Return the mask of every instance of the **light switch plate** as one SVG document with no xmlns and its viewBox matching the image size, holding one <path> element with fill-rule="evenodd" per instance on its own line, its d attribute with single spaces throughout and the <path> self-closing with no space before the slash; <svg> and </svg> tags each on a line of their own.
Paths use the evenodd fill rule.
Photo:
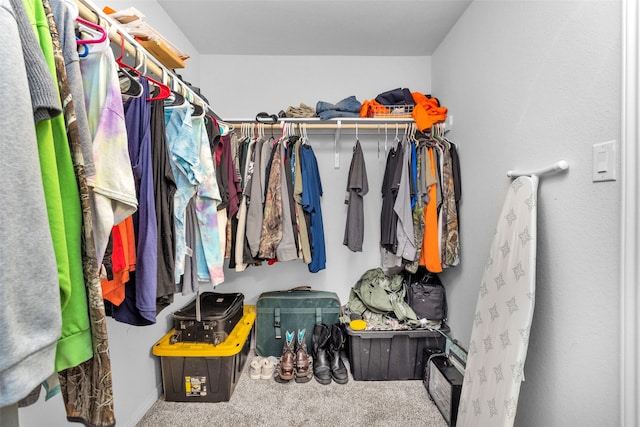
<svg viewBox="0 0 640 427">
<path fill-rule="evenodd" d="M 592 166 L 593 182 L 616 181 L 617 163 L 617 149 L 615 140 L 594 144 L 592 147 Z"/>
</svg>

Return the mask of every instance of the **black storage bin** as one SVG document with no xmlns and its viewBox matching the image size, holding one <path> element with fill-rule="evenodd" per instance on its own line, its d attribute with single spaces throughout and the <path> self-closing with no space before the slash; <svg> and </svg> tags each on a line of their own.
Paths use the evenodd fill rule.
<svg viewBox="0 0 640 427">
<path fill-rule="evenodd" d="M 161 365 L 162 377 L 165 400 L 179 402 L 224 402 L 229 401 L 237 384 L 240 379 L 250 351 L 251 333 L 255 319 L 255 306 L 245 306 L 243 317 L 230 334 L 227 340 L 218 345 L 204 343 L 188 342 L 171 343 L 172 330 L 155 344 L 152 351 L 154 355 L 161 357 Z"/>
<path fill-rule="evenodd" d="M 351 372 L 355 380 L 419 380 L 423 378 L 423 372 L 424 368 L 423 355 L 425 348 L 432 348 L 444 351 L 447 340 L 437 331 L 423 329 L 409 330 L 355 331 L 347 326 L 346 331 L 349 338 L 348 343 L 348 352 Z M 442 331 L 447 332 L 447 328 Z"/>
</svg>

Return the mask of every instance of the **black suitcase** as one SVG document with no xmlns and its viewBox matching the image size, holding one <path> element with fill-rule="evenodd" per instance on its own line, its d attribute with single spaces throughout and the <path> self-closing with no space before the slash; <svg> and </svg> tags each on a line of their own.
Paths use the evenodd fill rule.
<svg viewBox="0 0 640 427">
<path fill-rule="evenodd" d="M 244 295 L 240 293 L 226 293 L 202 292 L 192 301 L 173 313 L 174 321 L 174 334 L 171 340 L 172 343 L 181 342 L 199 342 L 217 345 L 225 341 L 243 315 Z"/>
</svg>

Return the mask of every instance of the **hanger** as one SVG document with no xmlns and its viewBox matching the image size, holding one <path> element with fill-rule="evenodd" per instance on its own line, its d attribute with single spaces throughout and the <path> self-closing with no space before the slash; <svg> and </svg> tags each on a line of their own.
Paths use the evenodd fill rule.
<svg viewBox="0 0 640 427">
<path fill-rule="evenodd" d="M 147 81 L 155 87 L 159 89 L 158 93 L 153 95 L 146 99 L 148 101 L 162 100 L 166 99 L 171 95 L 171 91 L 169 87 L 153 78 L 147 75 L 147 71 L 146 62 L 147 58 L 145 55 L 141 55 L 141 63 L 135 68 L 138 69 L 144 65 L 144 71 L 141 73 L 144 74 Z M 138 50 L 136 46 L 136 55 L 137 57 Z"/>
<path fill-rule="evenodd" d="M 284 140 L 288 136 L 287 131 L 288 133 L 287 123 L 285 122 L 281 122 L 280 126 L 281 130 L 281 134 L 279 138 L 280 141 Z M 272 127 L 273 129 L 273 126 Z"/>
<path fill-rule="evenodd" d="M 124 97 L 128 98 L 130 97 L 137 98 L 141 96 L 143 92 L 143 88 L 138 78 L 139 76 L 135 74 L 130 70 L 123 68 L 118 68 L 118 76 L 120 87 L 121 93 Z"/>
<path fill-rule="evenodd" d="M 78 45 L 83 48 L 82 52 L 79 52 L 78 55 L 81 58 L 88 56 L 89 50 L 87 45 L 85 44 Z M 76 41 L 80 40 L 82 39 L 80 39 L 76 37 Z"/>
<path fill-rule="evenodd" d="M 377 126 L 377 157 L 379 160 L 380 154 L 380 123 L 378 123 Z"/>
<path fill-rule="evenodd" d="M 396 151 L 398 148 L 398 146 L 401 141 L 399 137 L 399 125 L 400 124 L 396 123 L 396 131 L 394 141 Z"/>
<path fill-rule="evenodd" d="M 105 29 L 101 26 L 77 16 L 76 20 L 79 24 L 83 25 L 86 29 L 91 29 L 95 30 L 95 33 L 92 31 L 88 31 L 91 35 L 96 34 L 99 36 L 97 39 L 81 39 L 77 40 L 77 44 L 83 45 L 86 44 L 95 44 L 104 42 L 107 38 L 107 33 Z"/>
<path fill-rule="evenodd" d="M 193 111 L 191 115 L 192 118 L 203 118 L 205 115 L 205 111 L 203 106 L 195 102 L 194 102 L 192 93 L 191 92 L 187 92 L 187 99 L 193 108 Z"/>
<path fill-rule="evenodd" d="M 387 129 L 388 131 L 387 123 L 385 123 L 385 141 L 384 145 L 385 157 L 386 158 L 388 150 L 388 136 Z"/>
<path fill-rule="evenodd" d="M 118 77 L 122 95 L 127 98 L 132 97 L 136 98 L 141 96 L 143 92 L 143 88 L 139 80 L 139 78 L 141 75 L 137 68 L 125 67 L 118 67 Z M 136 48 L 136 58 L 138 53 Z"/>
<path fill-rule="evenodd" d="M 120 54 L 115 60 L 117 65 L 121 68 L 127 69 L 139 78 L 142 74 L 135 68 L 123 62 L 123 60 L 125 49 L 125 39 L 121 32 L 119 31 L 116 32 L 120 35 Z M 136 50 L 136 57 L 137 55 L 137 48 Z"/>
<path fill-rule="evenodd" d="M 303 143 L 304 145 L 308 145 L 309 140 L 307 130 L 307 124 L 305 123 L 303 123 L 302 134 Z"/>
<path fill-rule="evenodd" d="M 185 104 L 186 100 L 184 96 L 178 91 L 174 85 L 176 84 L 175 79 L 172 79 L 171 82 L 170 96 L 166 100 L 165 107 L 172 108 L 181 106 Z M 166 76 L 164 68 L 163 71 L 163 81 L 165 81 Z M 179 83 L 178 84 L 179 87 Z"/>
<path fill-rule="evenodd" d="M 410 124 L 410 138 L 415 141 L 416 139 L 417 126 L 414 121 L 413 123 Z"/>
<path fill-rule="evenodd" d="M 218 126 L 222 135 L 226 135 L 230 133 L 231 131 L 235 129 L 233 125 L 229 123 L 225 122 L 221 120 L 217 120 Z"/>
<path fill-rule="evenodd" d="M 193 102 L 190 101 L 190 103 L 194 109 L 193 113 L 192 114 L 192 118 L 204 118 L 205 116 L 204 107 L 201 105 L 197 103 Z"/>
</svg>

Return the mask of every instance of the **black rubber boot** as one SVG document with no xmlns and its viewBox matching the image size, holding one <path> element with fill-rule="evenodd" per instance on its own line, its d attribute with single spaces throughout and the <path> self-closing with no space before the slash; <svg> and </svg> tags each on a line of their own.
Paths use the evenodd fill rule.
<svg viewBox="0 0 640 427">
<path fill-rule="evenodd" d="M 314 377 L 318 383 L 325 385 L 330 384 L 332 379 L 328 350 L 329 342 L 331 335 L 329 327 L 324 324 L 316 324 L 313 331 L 312 340 L 313 368 Z"/>
<path fill-rule="evenodd" d="M 341 384 L 346 384 L 348 381 L 348 372 L 346 367 L 340 356 L 340 354 L 344 344 L 344 334 L 342 329 L 338 323 L 332 325 L 329 344 L 329 355 L 331 372 L 331 376 L 336 383 Z"/>
</svg>

